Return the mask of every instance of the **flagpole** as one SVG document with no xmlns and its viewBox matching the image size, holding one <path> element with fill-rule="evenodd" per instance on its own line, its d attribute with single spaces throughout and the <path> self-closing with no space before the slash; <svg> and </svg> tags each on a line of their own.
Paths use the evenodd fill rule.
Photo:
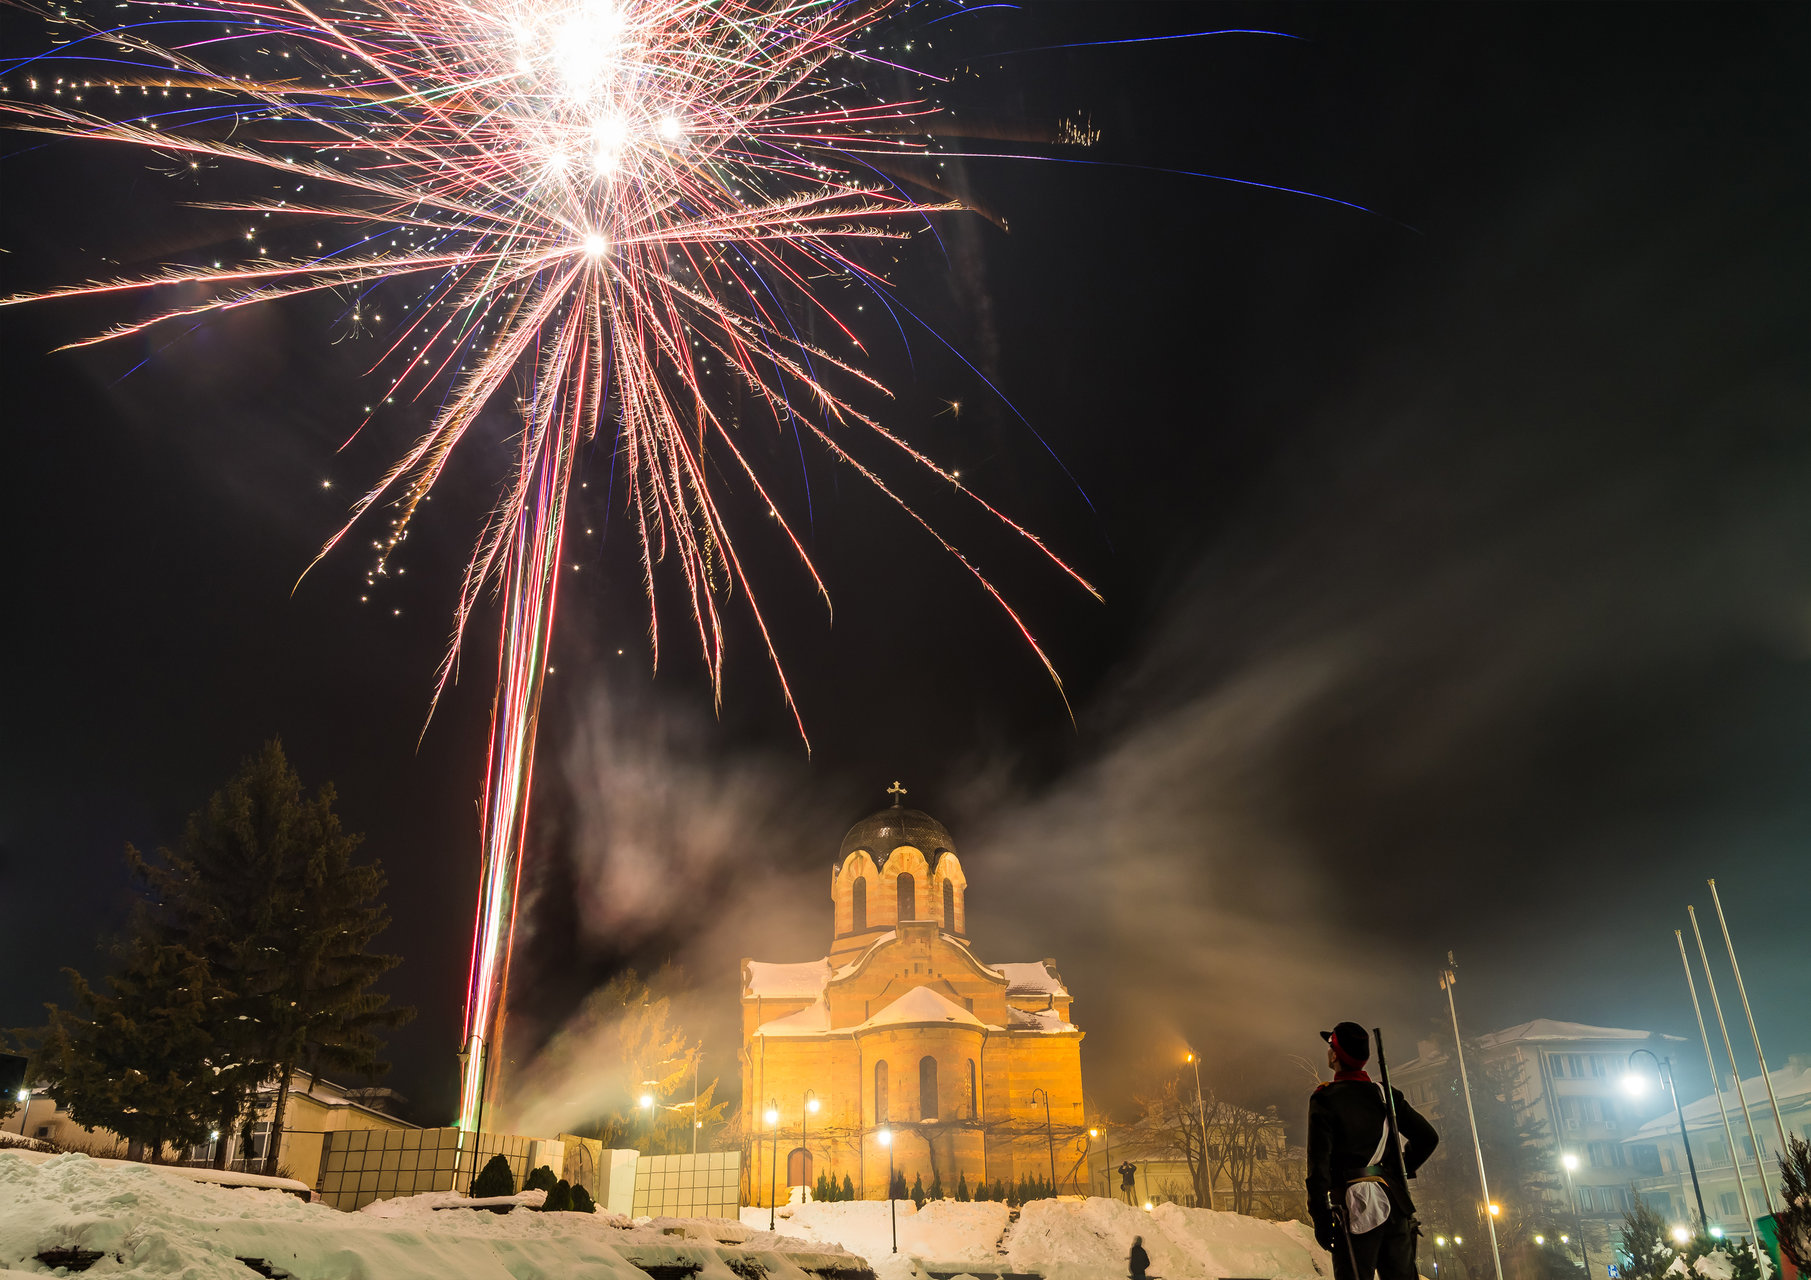
<svg viewBox="0 0 1811 1280">
<path fill-rule="evenodd" d="M 1745 1181 L 1735 1160 L 1736 1149 L 1720 1086 L 1720 1073 L 1716 1067 L 1682 936 L 1682 931 L 1674 930 L 1695 1014 L 1700 1027 L 1701 1037 L 1706 1054 L 1713 1094 L 1717 1102 L 1736 1179 L 1736 1183 L 1750 1235 L 1754 1230 L 1754 1221 L 1747 1195 Z"/>
<path fill-rule="evenodd" d="M 1706 975 L 1707 987 L 1731 1064 L 1737 1097 L 1749 1135 L 1761 1182 L 1761 1187 L 1768 1214 L 1773 1214 L 1770 1189 L 1762 1157 L 1762 1151 L 1754 1126 L 1751 1112 L 1748 1107 L 1730 1039 L 1711 972 L 1694 908 L 1688 905 L 1688 915 L 1691 920 Z M 1739 1161 L 1735 1161 L 1735 1152 L 1732 1146 L 1732 1163 L 1739 1169 Z"/>
<path fill-rule="evenodd" d="M 1497 1280 L 1503 1280 L 1503 1275 L 1483 1156 L 1463 1055 L 1461 1039 L 1452 989 L 1456 979 L 1453 970 L 1456 964 L 1451 951 L 1447 954 L 1449 967 L 1442 971 L 1441 987 L 1447 993 L 1455 1037 L 1455 1052 L 1461 1075 L 1461 1081 L 1473 1138 L 1481 1189 L 1484 1198 L 1483 1215 L 1488 1230 Z"/>
<path fill-rule="evenodd" d="M 1734 950 L 1732 940 L 1714 878 L 1707 880 L 1726 944 L 1736 983 L 1755 1049 L 1761 1072 L 1775 1120 L 1780 1142 L 1780 1158 L 1782 1162 L 1790 1146 L 1784 1127 L 1781 1112 L 1762 1050 L 1756 1026 Z"/>
</svg>

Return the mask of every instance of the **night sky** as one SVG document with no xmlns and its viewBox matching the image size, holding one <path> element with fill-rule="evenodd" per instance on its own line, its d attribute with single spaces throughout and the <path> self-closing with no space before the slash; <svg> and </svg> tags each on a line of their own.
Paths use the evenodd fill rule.
<svg viewBox="0 0 1811 1280">
<path fill-rule="evenodd" d="M 631 530 L 606 508 L 607 443 L 587 457 L 545 708 L 513 1026 L 528 1047 L 621 964 L 685 966 L 713 1071 L 733 1081 L 736 958 L 815 959 L 829 942 L 828 871 L 842 833 L 897 778 L 952 829 L 971 880 L 971 932 L 984 959 L 1055 958 L 1075 994 L 1090 1090 L 1116 1103 L 1140 1069 L 1195 1043 L 1220 1089 L 1285 1102 L 1307 1083 L 1286 1055 L 1318 1056 L 1316 1030 L 1345 1017 L 1386 1026 L 1404 1058 L 1445 1007 L 1434 977 L 1452 947 L 1468 1031 L 1544 1016 L 1696 1035 L 1672 933 L 1717 877 L 1771 1061 L 1811 1051 L 1811 858 L 1811 182 L 1811 10 L 1802 5 L 1208 5 L 1034 2 L 934 22 L 928 5 L 893 30 L 940 73 L 960 132 L 940 147 L 1087 160 L 946 159 L 944 186 L 984 214 L 947 214 L 898 253 L 898 296 L 1007 395 L 1022 421 L 930 334 L 863 312 L 873 367 L 898 394 L 881 416 L 1033 529 L 1102 589 L 1103 606 L 946 490 L 888 472 L 1006 590 L 1060 668 L 1073 715 L 1004 616 L 954 561 L 853 474 L 769 431 L 754 441 L 832 591 L 835 624 L 744 492 L 729 499 L 811 741 L 808 755 L 738 600 L 720 713 L 688 639 L 681 595 L 664 581 L 662 665 L 652 674 Z M 46 354 L 142 306 L 118 299 L 3 309 L 7 690 L 0 742 L 0 1026 L 35 1023 L 68 964 L 95 971 L 130 899 L 122 846 L 165 842 L 246 755 L 277 733 L 307 782 L 334 781 L 346 820 L 389 871 L 391 993 L 421 1013 L 392 1039 L 393 1083 L 430 1123 L 449 1113 L 478 859 L 476 811 L 496 642 L 491 614 L 476 629 L 461 681 L 420 736 L 465 557 L 507 462 L 507 423 L 470 439 L 371 602 L 357 539 L 290 590 L 348 503 L 424 424 L 425 412 L 399 407 L 339 452 L 378 386 L 330 300 L 283 303 L 84 352 Z M 241 219 L 184 207 L 205 192 L 116 148 L 0 138 L 0 292 L 31 291 L 231 244 Z M 1238 27 L 1293 33 L 1029 52 L 1034 47 Z M 14 12 L 4 24 L 7 58 L 47 38 Z M 1334 196 L 1347 205 L 1157 169 L 1224 175 Z M 1064 119 L 1100 132 L 1086 151 L 1051 144 Z M 1681 1083 L 1703 1090 L 1703 1057 L 1685 1044 Z"/>
</svg>

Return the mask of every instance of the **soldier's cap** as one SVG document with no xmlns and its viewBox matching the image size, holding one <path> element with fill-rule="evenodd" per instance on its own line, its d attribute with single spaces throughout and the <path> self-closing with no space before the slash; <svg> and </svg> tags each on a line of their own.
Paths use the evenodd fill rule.
<svg viewBox="0 0 1811 1280">
<path fill-rule="evenodd" d="M 1356 1022 L 1342 1021 L 1331 1030 L 1321 1032 L 1322 1039 L 1329 1043 L 1342 1064 L 1352 1069 L 1360 1068 L 1367 1062 L 1370 1055 L 1370 1038 L 1368 1032 Z"/>
</svg>

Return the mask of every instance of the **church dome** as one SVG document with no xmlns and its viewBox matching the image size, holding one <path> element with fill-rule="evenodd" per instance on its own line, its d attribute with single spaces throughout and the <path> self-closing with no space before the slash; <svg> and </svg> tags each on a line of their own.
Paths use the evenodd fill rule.
<svg viewBox="0 0 1811 1280">
<path fill-rule="evenodd" d="M 942 823 L 921 810 L 899 807 L 890 807 L 879 810 L 853 825 L 842 840 L 839 861 L 857 850 L 865 850 L 879 863 L 883 863 L 894 850 L 906 844 L 918 849 L 934 864 L 942 851 L 954 852 L 953 839 Z"/>
</svg>

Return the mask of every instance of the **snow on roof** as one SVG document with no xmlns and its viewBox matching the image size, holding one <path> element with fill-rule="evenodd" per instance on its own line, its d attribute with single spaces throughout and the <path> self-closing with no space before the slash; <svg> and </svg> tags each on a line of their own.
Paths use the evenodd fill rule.
<svg viewBox="0 0 1811 1280">
<path fill-rule="evenodd" d="M 1006 975 L 1008 982 L 1007 995 L 1047 995 L 1066 998 L 1070 994 L 1044 961 L 1029 962 L 1011 962 L 995 964 L 990 967 Z"/>
<path fill-rule="evenodd" d="M 835 970 L 833 976 L 838 979 L 844 978 L 852 974 L 867 957 L 877 948 L 897 939 L 897 930 L 888 930 L 874 938 L 858 956 Z"/>
<path fill-rule="evenodd" d="M 981 1027 L 985 1025 L 972 1013 L 930 988 L 921 986 L 912 989 L 871 1017 L 856 1029 L 865 1029 L 905 1023 L 950 1022 Z"/>
<path fill-rule="evenodd" d="M 1783 1112 L 1811 1106 L 1811 1067 L 1793 1065 L 1767 1073 Z M 1720 1114 L 1715 1096 L 1708 1094 L 1683 1106 L 1687 1126 L 1720 1127 Z M 1625 1141 L 1646 1140 L 1677 1134 L 1678 1122 L 1673 1113 L 1667 1112 L 1646 1123 Z M 1742 1080 L 1742 1088 L 1750 1111 L 1765 1112 L 1770 1127 L 1772 1116 L 1766 1088 L 1759 1074 Z M 1732 1122 L 1743 1113 L 1741 1103 L 1733 1089 L 1722 1093 L 1723 1104 L 1731 1114 Z"/>
<path fill-rule="evenodd" d="M 1593 1040 L 1645 1042 L 1656 1038 L 1682 1041 L 1681 1037 L 1660 1036 L 1644 1030 L 1604 1027 L 1545 1018 L 1538 1018 L 1528 1022 L 1480 1036 L 1479 1043 L 1487 1048 L 1509 1043 L 1532 1041 L 1584 1041 Z"/>
<path fill-rule="evenodd" d="M 1032 1031 L 1044 1034 L 1057 1034 L 1074 1032 L 1078 1029 L 1053 1010 L 1043 1010 L 1029 1011 L 1008 1007 L 1008 1027 L 1012 1030 Z"/>
<path fill-rule="evenodd" d="M 788 964 L 763 962 L 750 960 L 746 962 L 748 972 L 744 994 L 748 996 L 781 999 L 815 998 L 821 995 L 831 973 L 831 967 L 827 958 L 814 961 Z"/>
<path fill-rule="evenodd" d="M 821 995 L 814 1003 L 802 1009 L 762 1024 L 754 1030 L 753 1035 L 796 1035 L 821 1034 L 830 1030 L 830 1016 L 827 1002 Z"/>
</svg>

